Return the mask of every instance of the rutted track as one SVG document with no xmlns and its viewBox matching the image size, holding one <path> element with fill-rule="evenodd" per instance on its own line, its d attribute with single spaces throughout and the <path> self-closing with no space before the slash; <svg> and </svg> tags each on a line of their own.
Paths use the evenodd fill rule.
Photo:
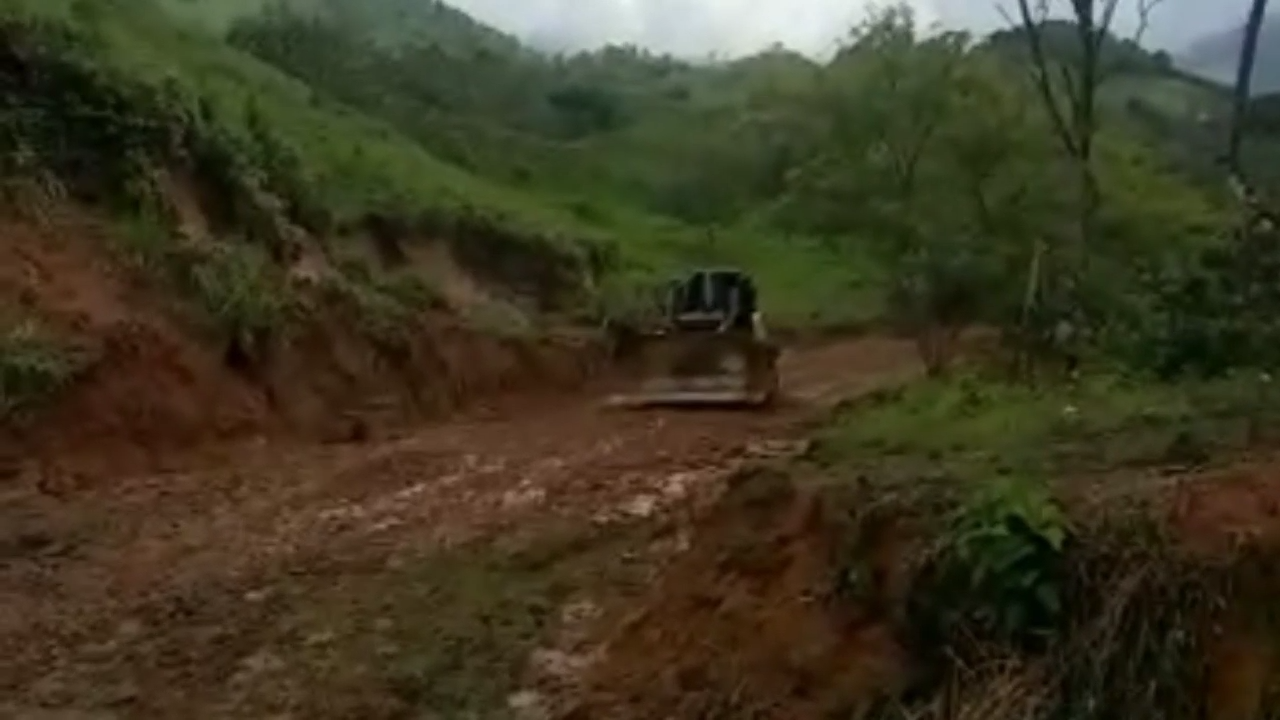
<svg viewBox="0 0 1280 720">
<path fill-rule="evenodd" d="M 558 518 L 596 519 L 652 514 L 717 484 L 716 480 L 755 449 L 790 438 L 816 408 L 916 371 L 910 347 L 892 340 L 864 339 L 793 350 L 783 355 L 783 377 L 789 400 L 773 413 L 606 411 L 583 397 L 510 403 L 394 440 L 317 448 L 246 448 L 224 466 L 184 474 L 121 478 L 70 498 L 54 500 L 23 489 L 2 500 L 0 512 L 13 530 L 0 540 L 0 645 L 11 649 L 0 658 L 0 696 L 18 698 L 26 705 L 76 703 L 65 669 L 96 649 L 126 660 L 137 647 L 160 647 L 192 630 L 191 616 L 217 616 L 231 630 L 190 645 L 180 656 L 134 669 L 125 696 L 145 699 L 136 716 L 158 716 L 176 705 L 161 701 L 220 681 L 224 657 L 234 661 L 253 649 L 252 628 L 276 579 L 288 575 L 335 575 L 374 572 L 402 549 L 463 542 Z"/>
</svg>

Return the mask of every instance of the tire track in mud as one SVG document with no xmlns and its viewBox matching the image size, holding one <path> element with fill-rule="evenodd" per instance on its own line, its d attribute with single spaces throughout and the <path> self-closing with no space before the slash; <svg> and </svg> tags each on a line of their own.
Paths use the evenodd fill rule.
<svg viewBox="0 0 1280 720">
<path fill-rule="evenodd" d="M 251 448 L 226 466 L 175 475 L 123 478 L 76 498 L 55 502 L 22 497 L 4 502 L 5 517 L 31 517 L 32 529 L 0 553 L 0 645 L 18 650 L 0 658 L 0 695 L 43 701 L 40 683 L 67 659 L 143 617 L 149 634 L 181 633 L 185 606 L 208 604 L 232 624 L 270 593 L 270 585 L 284 575 L 370 571 L 405 549 L 452 545 L 563 519 L 603 521 L 658 514 L 698 493 L 714 492 L 719 480 L 752 453 L 771 453 L 819 408 L 917 372 L 912 347 L 895 340 L 863 339 L 783 352 L 783 386 L 790 399 L 774 412 L 690 411 L 605 411 L 596 399 L 575 398 L 498 408 L 497 414 L 423 428 L 404 438 L 367 444 L 284 450 L 268 447 Z M 203 669 L 192 667 L 190 682 L 197 682 Z"/>
</svg>

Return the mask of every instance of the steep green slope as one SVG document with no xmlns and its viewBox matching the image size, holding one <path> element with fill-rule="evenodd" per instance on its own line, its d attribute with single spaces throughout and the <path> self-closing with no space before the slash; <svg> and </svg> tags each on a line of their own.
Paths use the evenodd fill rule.
<svg viewBox="0 0 1280 720">
<path fill-rule="evenodd" d="M 308 15 L 333 18 L 351 32 L 374 37 L 384 44 L 393 44 L 431 42 L 444 44 L 451 49 L 484 49 L 494 52 L 507 52 L 521 49 L 519 40 L 475 20 L 465 13 L 439 0 L 375 0 L 371 2 L 349 2 L 345 0 L 162 0 L 161 4 L 176 17 L 219 34 L 228 30 L 234 21 L 273 9 L 284 8 Z"/>
<path fill-rule="evenodd" d="M 338 11 L 315 12 L 299 1 L 247 15 L 229 29 L 232 44 L 304 81 L 336 100 L 384 119 L 440 157 L 505 184 L 545 188 L 643 208 L 697 222 L 730 222 L 777 193 L 784 159 L 753 151 L 763 139 L 752 98 L 780 87 L 803 85 L 818 67 L 796 55 L 778 51 L 723 65 L 697 66 L 633 49 L 612 47 L 563 57 L 544 56 L 516 46 L 496 48 L 473 28 L 447 23 L 436 26 L 435 34 L 393 44 L 383 43 L 384 29 L 346 22 Z M 363 13 L 389 24 L 399 6 L 392 0 L 374 0 L 361 5 Z M 430 14 L 430 4 L 422 4 L 424 17 Z"/>
<path fill-rule="evenodd" d="M 1215 50 L 1219 71 L 1210 73 L 1183 58 L 1174 59 L 1164 52 L 1151 52 L 1122 39 L 1110 39 L 1103 44 L 1102 61 L 1105 77 L 1098 97 L 1110 123 L 1122 124 L 1158 147 L 1168 163 L 1209 186 L 1221 188 L 1224 180 L 1220 158 L 1225 148 L 1232 107 L 1230 87 L 1234 82 L 1239 40 L 1237 32 L 1232 50 Z M 1274 185 L 1280 182 L 1280 134 L 1263 124 L 1253 123 L 1248 134 L 1242 160 L 1254 179 Z M 1043 27 L 1047 55 L 1071 67 L 1078 53 L 1073 26 L 1067 21 L 1054 21 Z M 985 43 L 1020 64 L 1030 61 L 1025 39 L 1021 31 L 1009 30 L 995 33 Z M 1266 59 L 1260 54 L 1256 69 L 1261 80 L 1271 71 Z"/>
<path fill-rule="evenodd" d="M 543 203 L 478 178 L 438 160 L 377 121 L 322 100 L 305 85 L 202 34 L 177 27 L 164 15 L 154 12 L 145 0 L 108 0 L 94 3 L 68 0 L 40 0 L 26 6 L 26 13 L 79 29 L 92 44 L 82 50 L 108 69 L 156 86 L 164 85 L 193 101 L 204 103 L 233 132 L 247 134 L 250 115 L 255 114 L 296 151 L 302 170 L 339 221 L 353 219 L 363 212 L 381 207 L 459 212 L 473 206 L 489 210 L 533 233 L 563 231 L 582 239 L 595 236 L 591 228 Z"/>
<path fill-rule="evenodd" d="M 856 291 L 849 302 L 843 294 L 874 283 L 862 260 L 837 257 L 823 244 L 794 239 L 780 245 L 774 232 L 758 228 L 721 231 L 722 242 L 706 243 L 706 231 L 634 210 L 614 197 L 589 195 L 548 182 L 473 173 L 436 155 L 394 127 L 229 46 L 205 30 L 178 22 L 146 0 L 31 0 L 16 12 L 77 33 L 78 52 L 104 71 L 170 95 L 188 113 L 211 116 L 222 129 L 246 143 L 265 131 L 291 159 L 291 173 L 323 229 L 354 227 L 371 214 L 434 218 L 428 226 L 447 229 L 457 223 L 489 225 L 508 237 L 578 257 L 582 268 L 595 267 L 603 302 L 625 302 L 634 280 L 697 261 L 742 263 L 759 274 L 766 294 L 778 300 L 780 320 L 809 322 L 816 318 L 860 317 L 873 310 Z M 519 136 L 520 152 L 511 152 L 495 139 L 510 132 L 497 126 L 490 137 L 469 122 L 458 127 L 457 142 L 510 163 L 510 155 L 542 169 L 566 167 L 559 147 L 546 147 L 541 157 L 530 159 L 528 137 Z"/>
</svg>

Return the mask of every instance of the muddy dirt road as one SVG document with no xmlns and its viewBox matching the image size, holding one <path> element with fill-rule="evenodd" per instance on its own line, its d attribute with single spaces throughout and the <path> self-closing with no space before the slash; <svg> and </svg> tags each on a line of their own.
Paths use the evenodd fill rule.
<svg viewBox="0 0 1280 720">
<path fill-rule="evenodd" d="M 653 515 L 715 485 L 728 469 L 754 454 L 774 452 L 820 407 L 915 372 L 912 349 L 893 340 L 863 339 L 787 351 L 783 357 L 784 386 L 791 399 L 771 413 L 605 411 L 589 397 L 511 401 L 396 439 L 320 447 L 244 447 L 215 467 L 194 472 L 122 478 L 57 498 L 12 481 L 0 502 L 0 648 L 0 697 L 17 698 L 22 706 L 127 707 L 121 717 L 161 717 L 191 709 L 192 698 L 216 696 L 270 627 L 273 587 L 286 577 L 324 580 L 375 572 L 404 551 L 457 544 L 560 519 L 608 520 Z"/>
</svg>

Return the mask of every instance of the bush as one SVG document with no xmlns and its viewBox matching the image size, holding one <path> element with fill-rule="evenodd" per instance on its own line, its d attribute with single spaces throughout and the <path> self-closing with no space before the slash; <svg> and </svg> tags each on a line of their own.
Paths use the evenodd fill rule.
<svg viewBox="0 0 1280 720">
<path fill-rule="evenodd" d="M 1043 651 L 1055 640 L 1063 621 L 1064 550 L 1070 532 L 1065 512 L 1043 483 L 1010 477 L 984 483 L 956 510 L 923 577 L 922 586 L 916 596 L 926 604 L 915 609 L 923 627 L 931 625 L 938 641 L 971 645 L 963 650 L 976 651 L 977 646 L 995 643 L 1025 651 Z"/>
<path fill-rule="evenodd" d="M 324 276 L 322 288 L 327 297 L 350 307 L 356 312 L 360 330 L 370 339 L 389 347 L 402 347 L 409 339 L 408 334 L 414 326 L 413 319 L 425 310 L 444 307 L 444 301 L 438 291 L 422 278 L 409 272 L 376 273 L 360 262 L 340 263 L 337 272 Z"/>
<path fill-rule="evenodd" d="M 43 335 L 35 324 L 27 322 L 0 333 L 0 421 L 9 421 L 65 388 L 84 367 L 83 359 L 67 347 L 51 340 Z"/>
<path fill-rule="evenodd" d="M 1146 275 L 1146 301 L 1144 309 L 1134 317 L 1118 348 L 1128 364 L 1168 380 L 1183 377 L 1222 377 L 1242 368 L 1268 369 L 1280 366 L 1280 287 L 1274 282 L 1280 271 L 1280 231 L 1248 227 L 1224 243 L 1208 248 L 1184 267 L 1161 268 Z"/>
<path fill-rule="evenodd" d="M 1189 554 L 1146 511 L 1109 513 L 1079 523 L 1056 551 L 1049 545 L 1067 537 L 1056 509 L 1040 517 L 1039 527 L 1006 534 L 1010 517 L 1027 518 L 1027 506 L 1004 488 L 993 506 L 990 499 L 960 509 L 962 519 L 940 538 L 939 551 L 912 589 L 910 625 L 916 650 L 930 664 L 917 694 L 877 718 L 1025 718 L 1029 720 L 1186 720 L 1220 716 L 1220 702 L 1267 704 L 1268 697 L 1214 697 L 1214 676 L 1239 674 L 1241 667 L 1222 666 L 1222 630 L 1249 632 L 1261 652 L 1271 649 L 1276 630 L 1273 605 L 1277 565 L 1273 553 L 1245 551 L 1209 559 Z M 1267 690 L 1246 683 L 1236 688 L 1248 693 Z M 999 505 L 1016 511 L 991 514 Z"/>
<path fill-rule="evenodd" d="M 278 271 L 264 251 L 256 247 L 242 244 L 219 244 L 186 268 L 180 277 L 184 290 L 192 296 L 209 318 L 228 339 L 250 354 L 261 349 L 261 343 L 282 328 L 293 318 L 298 308 L 296 300 L 289 292 Z"/>
</svg>

